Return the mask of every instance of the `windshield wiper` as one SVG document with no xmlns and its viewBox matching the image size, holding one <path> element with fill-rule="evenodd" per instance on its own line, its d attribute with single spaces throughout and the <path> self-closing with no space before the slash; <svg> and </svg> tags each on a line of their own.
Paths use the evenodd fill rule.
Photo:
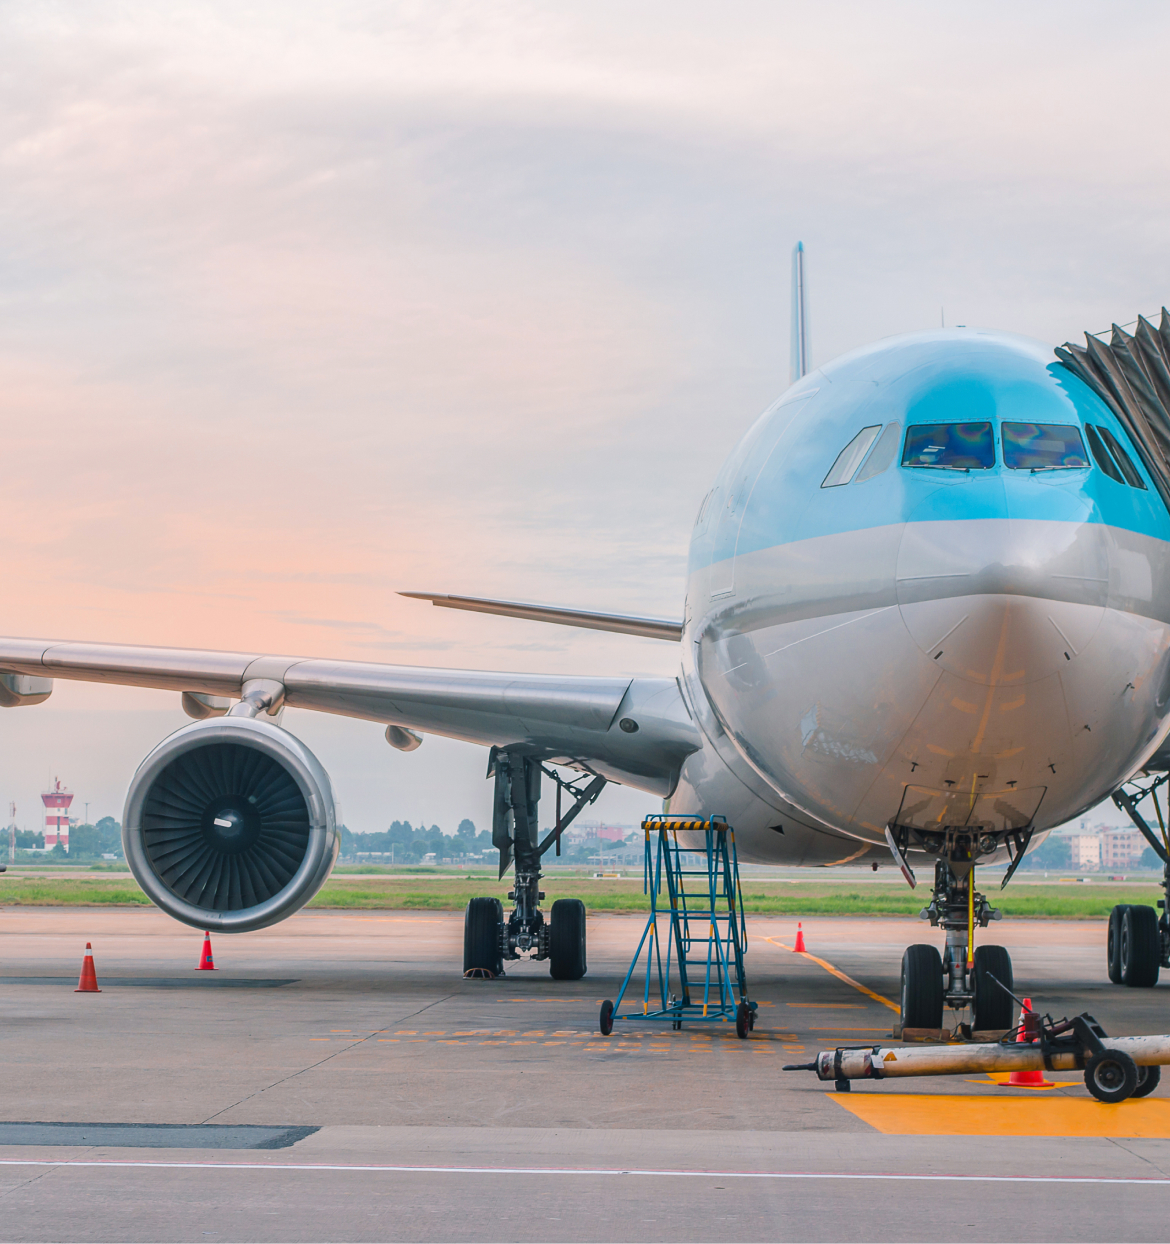
<svg viewBox="0 0 1170 1244">
<path fill-rule="evenodd" d="M 943 469 L 968 473 L 972 468 L 942 463 L 912 463 L 911 466 L 923 469 Z"/>
<path fill-rule="evenodd" d="M 1084 469 L 1083 467 L 1079 467 L 1063 464 L 1051 464 L 1032 468 L 1031 467 L 1030 472 L 1035 473 L 1054 470 L 1075 469 Z"/>
</svg>

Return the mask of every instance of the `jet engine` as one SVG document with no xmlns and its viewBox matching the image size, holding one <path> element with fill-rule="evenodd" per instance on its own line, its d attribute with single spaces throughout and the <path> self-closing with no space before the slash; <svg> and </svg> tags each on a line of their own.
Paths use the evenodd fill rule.
<svg viewBox="0 0 1170 1244">
<path fill-rule="evenodd" d="M 122 829 L 125 859 L 144 892 L 169 915 L 196 928 L 241 933 L 269 926 L 297 912 L 315 895 L 330 873 L 339 849 L 338 817 L 328 775 L 311 751 L 293 735 L 263 719 L 230 716 L 196 722 L 175 732 L 151 752 L 136 772 L 127 796 Z"/>
</svg>

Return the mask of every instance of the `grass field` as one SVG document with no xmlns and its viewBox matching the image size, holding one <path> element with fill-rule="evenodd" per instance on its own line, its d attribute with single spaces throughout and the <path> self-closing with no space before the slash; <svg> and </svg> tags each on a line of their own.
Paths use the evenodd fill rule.
<svg viewBox="0 0 1170 1244">
<path fill-rule="evenodd" d="M 930 896 L 923 886 L 912 892 L 901 883 L 776 883 L 750 878 L 743 883 L 744 908 L 750 914 L 915 916 Z M 316 909 L 391 909 L 462 910 L 471 895 L 498 895 L 505 903 L 510 881 L 497 882 L 491 874 L 473 876 L 468 874 L 419 878 L 334 875 L 309 906 Z M 989 887 L 988 899 L 1009 918 L 1105 919 L 1114 904 L 1122 902 L 1154 905 L 1162 893 L 1158 886 L 1114 885 L 1095 881 L 1090 884 L 1032 884 L 1000 890 Z M 10 874 L 0 877 L 0 906 L 150 906 L 132 877 L 99 876 L 45 879 Z M 559 897 L 580 897 L 591 911 L 634 912 L 647 909 L 640 878 L 616 880 L 581 877 L 547 877 L 545 883 L 549 903 Z"/>
</svg>

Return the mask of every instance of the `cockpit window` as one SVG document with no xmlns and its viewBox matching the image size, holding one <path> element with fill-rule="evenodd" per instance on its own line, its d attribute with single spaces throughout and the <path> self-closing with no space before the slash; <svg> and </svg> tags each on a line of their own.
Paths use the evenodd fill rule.
<svg viewBox="0 0 1170 1244">
<path fill-rule="evenodd" d="M 1130 485 L 1146 491 L 1146 485 L 1127 453 L 1115 436 L 1105 426 L 1097 429 L 1111 452 L 1113 457 Z"/>
<path fill-rule="evenodd" d="M 855 483 L 860 483 L 885 471 L 895 459 L 901 438 L 901 425 L 895 422 L 888 424 L 855 479 Z"/>
<path fill-rule="evenodd" d="M 986 422 L 915 425 L 908 427 L 902 461 L 903 467 L 927 467 L 957 470 L 988 469 L 994 466 L 994 448 L 991 422 Z"/>
<path fill-rule="evenodd" d="M 1086 427 L 1086 432 L 1090 448 L 1094 459 L 1101 470 L 1109 477 L 1120 483 L 1124 482 L 1121 473 L 1106 448 L 1097 429 L 1089 423 Z"/>
<path fill-rule="evenodd" d="M 1035 471 L 1057 469 L 1086 468 L 1089 464 L 1078 428 L 1071 425 L 1059 425 L 1006 422 L 1002 425 L 1003 462 L 1009 468 Z"/>
<path fill-rule="evenodd" d="M 880 424 L 865 428 L 852 439 L 841 452 L 821 485 L 822 488 L 835 487 L 849 483 L 873 442 L 881 428 Z"/>
</svg>

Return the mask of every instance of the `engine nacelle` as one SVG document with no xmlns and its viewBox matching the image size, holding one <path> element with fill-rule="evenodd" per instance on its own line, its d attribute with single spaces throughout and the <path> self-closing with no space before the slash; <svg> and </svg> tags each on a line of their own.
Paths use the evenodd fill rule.
<svg viewBox="0 0 1170 1244">
<path fill-rule="evenodd" d="M 147 896 L 171 916 L 198 929 L 241 932 L 267 927 L 297 912 L 316 894 L 332 869 L 341 843 L 330 779 L 312 752 L 290 733 L 260 718 L 227 717 L 196 722 L 173 733 L 146 757 L 130 785 L 123 818 L 123 847 L 128 865 Z"/>
</svg>

